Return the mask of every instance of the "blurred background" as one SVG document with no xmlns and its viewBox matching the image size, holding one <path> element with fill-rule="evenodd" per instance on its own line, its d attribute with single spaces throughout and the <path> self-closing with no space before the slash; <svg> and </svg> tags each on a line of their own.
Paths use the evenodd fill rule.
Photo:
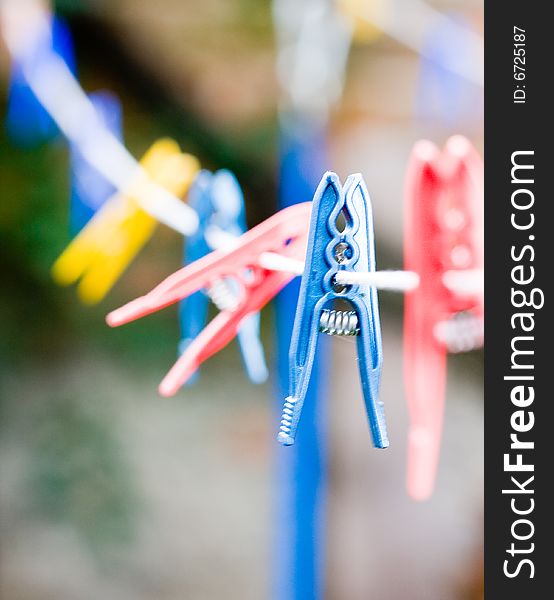
<svg viewBox="0 0 554 600">
<path fill-rule="evenodd" d="M 55 287 L 49 275 L 51 264 L 68 243 L 68 152 L 63 140 L 28 150 L 15 146 L 2 129 L 0 140 L 0 329 L 0 598 L 8 600 L 98 600 L 257 599 L 269 597 L 271 533 L 280 520 L 273 512 L 272 465 L 278 448 L 270 384 L 257 386 L 247 382 L 235 342 L 203 366 L 199 381 L 169 400 L 158 397 L 157 383 L 175 359 L 178 333 L 176 308 L 170 308 L 122 328 L 109 329 L 104 322 L 105 313 L 150 289 L 181 265 L 182 239 L 163 225 L 100 306 L 83 307 L 72 290 Z M 455 600 L 482 598 L 483 413 L 481 353 L 450 357 L 444 439 L 435 495 L 422 505 L 409 499 L 404 488 L 407 415 L 402 379 L 402 295 L 383 291 L 380 295 L 384 352 L 382 391 L 392 445 L 385 453 L 372 449 L 357 373 L 355 345 L 333 339 L 330 369 L 331 428 L 329 511 L 327 542 L 326 599 Z M 231 168 L 243 186 L 249 227 L 276 211 L 279 87 L 275 73 L 276 47 L 270 0 L 58 0 L 53 7 L 68 23 L 74 38 L 79 79 L 84 90 L 110 89 L 122 99 L 126 147 L 139 158 L 157 137 L 170 135 L 208 169 Z M 421 109 L 422 65 L 419 55 L 393 36 L 362 26 L 348 57 L 343 94 L 330 115 L 330 165 L 343 178 L 356 171 L 364 174 L 373 201 L 378 269 L 402 268 L 403 183 L 407 161 L 414 142 L 424 136 L 441 145 L 450 134 L 464 133 L 482 150 L 482 90 L 472 83 L 463 88 L 467 99 L 451 120 Z M 445 13 L 453 11 L 480 33 L 483 8 L 479 0 L 438 0 L 428 4 Z M 271 365 L 275 358 L 272 306 L 262 313 L 263 342 Z M 0 44 L 0 113 L 5 114 L 10 60 Z M 394 14 L 405 23 L 408 0 L 397 0 Z"/>
</svg>

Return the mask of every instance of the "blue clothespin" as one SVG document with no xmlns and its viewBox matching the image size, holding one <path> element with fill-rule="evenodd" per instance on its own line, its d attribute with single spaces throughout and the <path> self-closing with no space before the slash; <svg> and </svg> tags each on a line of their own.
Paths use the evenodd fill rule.
<svg viewBox="0 0 554 600">
<path fill-rule="evenodd" d="M 481 92 L 476 85 L 459 73 L 476 69 L 474 49 L 472 45 L 471 26 L 463 16 L 456 14 L 451 14 L 443 17 L 431 28 L 424 43 L 417 87 L 416 113 L 419 118 L 436 124 L 438 122 L 449 127 L 458 126 L 460 121 L 470 121 L 482 112 Z"/>
<path fill-rule="evenodd" d="M 379 399 L 379 391 L 382 361 L 381 337 L 377 293 L 376 289 L 366 284 L 340 285 L 334 280 L 338 271 L 366 272 L 375 270 L 375 256 L 372 214 L 369 196 L 361 175 L 350 175 L 343 190 L 336 174 L 328 172 L 323 177 L 314 196 L 306 262 L 301 284 L 289 355 L 290 392 L 285 402 L 278 440 L 283 445 L 292 445 L 308 387 L 320 331 L 332 335 L 357 335 L 360 376 L 369 424 L 375 446 L 381 448 L 389 446 L 383 404 Z M 334 301 L 343 301 L 351 310 L 334 310 Z"/>
<path fill-rule="evenodd" d="M 13 143 L 25 147 L 31 147 L 38 143 L 51 140 L 59 134 L 58 127 L 37 99 L 27 83 L 23 70 L 23 65 L 13 62 L 10 76 L 6 122 L 7 132 Z M 53 51 L 63 59 L 74 74 L 76 70 L 76 63 L 70 31 L 66 23 L 57 17 L 52 16 L 50 33 L 37 41 L 27 60 L 32 61 L 37 68 L 46 55 Z"/>
<path fill-rule="evenodd" d="M 220 170 L 213 174 L 203 169 L 197 176 L 188 194 L 188 204 L 195 209 L 199 217 L 199 227 L 195 234 L 185 238 L 185 264 L 189 264 L 211 252 L 213 248 L 208 243 L 206 236 L 210 230 L 215 230 L 237 237 L 246 231 L 246 221 L 243 195 L 237 180 L 230 171 Z M 215 283 L 207 292 L 197 292 L 180 302 L 179 313 L 181 328 L 181 340 L 179 346 L 179 353 L 183 351 L 205 326 L 207 320 L 208 296 L 221 309 L 234 303 L 240 289 L 231 279 Z M 268 378 L 268 371 L 260 338 L 260 317 L 258 313 L 244 320 L 237 335 L 246 372 L 252 383 L 262 383 Z"/>
<path fill-rule="evenodd" d="M 77 147 L 70 143 L 70 177 L 71 181 L 70 204 L 70 231 L 75 236 L 85 225 L 106 200 L 116 192 L 116 188 L 86 160 Z M 122 110 L 120 101 L 112 92 L 101 91 L 88 95 L 101 121 L 121 142 L 123 138 L 122 127 Z"/>
</svg>

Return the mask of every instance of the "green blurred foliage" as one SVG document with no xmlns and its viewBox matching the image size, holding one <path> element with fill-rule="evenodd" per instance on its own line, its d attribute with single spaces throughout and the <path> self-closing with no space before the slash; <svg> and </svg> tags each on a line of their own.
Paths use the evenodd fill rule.
<svg viewBox="0 0 554 600">
<path fill-rule="evenodd" d="M 2 200 L 0 204 L 0 235 L 2 242 L 0 261 L 3 283 L 0 287 L 0 326 L 3 333 L 0 337 L 0 354 L 4 361 L 16 359 L 29 353 L 41 353 L 46 343 L 52 350 L 67 326 L 63 308 L 57 298 L 49 279 L 49 270 L 60 240 L 67 237 L 66 217 L 64 208 L 67 185 L 65 170 L 62 166 L 65 161 L 63 147 L 59 144 L 41 147 L 31 152 L 18 149 L 9 143 L 2 128 L 0 136 L 0 180 L 2 184 Z"/>
<path fill-rule="evenodd" d="M 88 408 L 84 402 L 65 398 L 54 398 L 35 413 L 31 428 L 30 455 L 28 475 L 28 485 L 33 501 L 32 509 L 47 518 L 57 521 L 62 521 L 74 527 L 89 547 L 101 557 L 105 544 L 124 543 L 132 541 L 136 496 L 129 467 L 116 441 L 108 414 Z"/>
<path fill-rule="evenodd" d="M 136 380 L 151 382 L 153 399 L 157 380 L 174 360 L 179 335 L 176 306 L 119 329 L 109 329 L 104 322 L 105 313 L 144 292 L 182 264 L 182 238 L 161 226 L 103 303 L 91 308 L 79 304 L 73 288 L 58 288 L 50 278 L 50 266 L 70 240 L 68 222 L 69 196 L 68 152 L 64 139 L 25 150 L 13 145 L 0 127 L 0 264 L 3 280 L 0 291 L 0 375 L 4 376 L 4 391 L 0 404 L 2 441 L 25 454 L 25 510 L 40 520 L 63 524 L 77 532 L 86 546 L 100 562 L 110 555 L 106 548 L 132 542 L 142 501 L 126 451 L 118 444 L 119 427 L 108 407 L 117 397 L 96 398 L 98 391 L 87 382 L 75 387 L 71 382 L 73 357 L 90 363 L 91 379 L 103 372 L 101 364 L 111 364 L 129 378 L 129 390 Z M 273 213 L 275 133 L 275 120 L 228 126 L 223 129 L 198 117 L 191 108 L 176 102 L 152 73 L 143 72 L 116 37 L 99 19 L 88 1 L 59 0 L 55 7 L 69 20 L 75 39 L 80 82 L 85 90 L 112 89 L 122 99 L 126 145 L 138 159 L 158 136 L 173 136 L 186 151 L 196 154 L 206 168 L 232 168 L 244 186 L 250 225 Z M 270 33 L 269 2 L 242 0 L 235 3 L 237 24 L 247 23 L 255 35 L 266 36 Z M 0 92 L 0 114 L 5 114 L 5 89 Z"/>
</svg>

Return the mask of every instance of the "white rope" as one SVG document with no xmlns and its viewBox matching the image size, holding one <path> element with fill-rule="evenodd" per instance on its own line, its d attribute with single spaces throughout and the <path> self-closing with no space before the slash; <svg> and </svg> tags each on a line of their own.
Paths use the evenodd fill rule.
<svg viewBox="0 0 554 600">
<path fill-rule="evenodd" d="M 393 291 L 409 291 L 418 287 L 419 283 L 419 276 L 416 272 L 406 271 L 382 270 L 384 271 L 362 272 L 338 271 L 335 277 L 335 281 L 339 284 L 354 285 L 361 284 L 365 284 L 376 287 L 377 289 Z"/>
<path fill-rule="evenodd" d="M 443 276 L 443 284 L 451 291 L 459 295 L 471 295 L 483 293 L 484 287 L 484 273 L 483 269 L 471 269 L 473 270 L 455 271 L 457 270 L 447 271 Z"/>
<path fill-rule="evenodd" d="M 386 271 L 363 272 L 343 271 L 337 272 L 335 279 L 336 283 L 343 285 L 354 285 L 365 284 L 376 287 L 378 289 L 394 291 L 408 291 L 417 288 L 419 284 L 419 277 L 417 273 L 408 271 Z M 287 272 L 302 276 L 305 266 L 304 262 L 286 257 L 276 253 L 265 253 L 260 256 L 259 265 L 266 269 Z"/>
</svg>

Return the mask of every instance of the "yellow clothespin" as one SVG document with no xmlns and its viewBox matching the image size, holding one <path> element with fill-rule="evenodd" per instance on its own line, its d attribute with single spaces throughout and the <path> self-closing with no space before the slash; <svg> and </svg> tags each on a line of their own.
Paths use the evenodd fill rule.
<svg viewBox="0 0 554 600">
<path fill-rule="evenodd" d="M 125 191 L 114 194 L 72 241 L 52 266 L 52 277 L 59 285 L 70 285 L 80 279 L 77 289 L 78 296 L 85 304 L 93 304 L 102 300 L 153 233 L 158 221 L 141 209 L 136 199 L 137 192 L 145 183 L 145 176 L 179 198 L 185 194 L 199 169 L 199 162 L 191 155 L 182 153 L 177 143 L 170 139 L 160 139 L 153 144 L 140 161 L 143 170 Z"/>
<path fill-rule="evenodd" d="M 372 24 L 371 19 L 372 15 L 382 15 L 385 8 L 384 4 L 384 0 L 336 0 L 339 9 L 343 14 L 351 19 L 354 25 L 353 36 L 355 41 L 362 44 L 367 43 L 371 43 L 378 39 L 383 33 L 377 25 Z"/>
</svg>

